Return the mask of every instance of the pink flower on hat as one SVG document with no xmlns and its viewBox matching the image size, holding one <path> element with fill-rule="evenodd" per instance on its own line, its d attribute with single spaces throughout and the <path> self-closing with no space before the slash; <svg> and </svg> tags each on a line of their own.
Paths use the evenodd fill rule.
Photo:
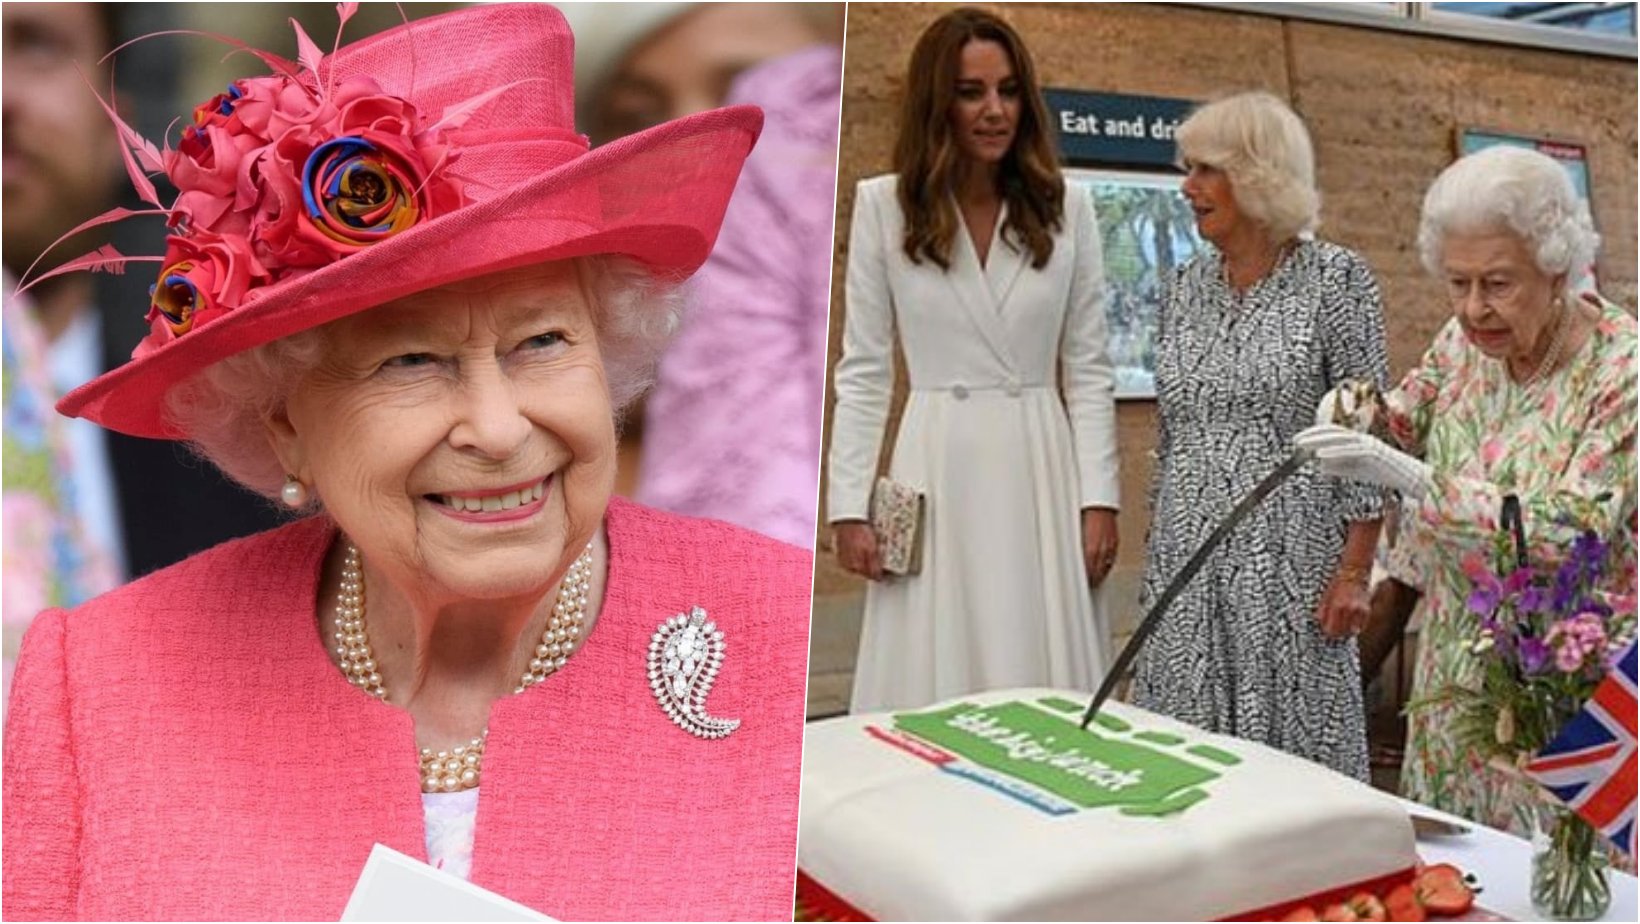
<svg viewBox="0 0 1640 924">
<path fill-rule="evenodd" d="M 167 174 L 179 188 L 229 199 L 235 188 L 237 175 L 244 157 L 262 146 L 258 138 L 243 132 L 235 133 L 223 124 L 193 126 L 186 130 L 177 148 L 166 152 L 165 167 Z"/>
<path fill-rule="evenodd" d="M 465 204 L 460 185 L 446 170 L 456 158 L 439 130 L 424 130 L 415 107 L 405 99 L 385 93 L 373 78 L 357 75 L 322 89 L 318 75 L 309 72 L 299 77 L 288 73 L 240 80 L 197 108 L 176 149 L 164 152 L 165 171 L 180 192 L 171 209 L 169 246 L 150 309 L 151 349 L 241 305 L 249 289 L 317 269 Z"/>
<path fill-rule="evenodd" d="M 251 287 L 267 283 L 270 273 L 255 259 L 247 240 L 237 235 L 217 235 L 210 232 L 198 231 L 187 235 L 170 236 L 162 271 L 151 291 L 151 304 L 148 319 L 153 330 L 149 341 L 167 342 L 239 305 Z"/>
</svg>

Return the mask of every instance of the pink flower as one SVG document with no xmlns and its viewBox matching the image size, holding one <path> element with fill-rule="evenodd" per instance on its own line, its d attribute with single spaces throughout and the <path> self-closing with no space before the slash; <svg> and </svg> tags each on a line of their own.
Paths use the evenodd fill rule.
<svg viewBox="0 0 1640 924">
<path fill-rule="evenodd" d="M 165 152 L 165 170 L 179 192 L 172 209 L 165 267 L 154 289 L 149 319 L 153 330 L 138 355 L 240 306 L 249 289 L 309 272 L 463 205 L 465 196 L 447 168 L 455 159 L 442 133 L 422 130 L 416 108 L 406 100 L 384 93 L 376 80 L 359 75 L 320 90 L 312 76 L 277 75 L 236 81 L 227 91 L 199 106 L 176 149 Z"/>
<path fill-rule="evenodd" d="M 1482 554 L 1476 551 L 1469 551 L 1463 555 L 1460 561 L 1460 566 L 1464 574 L 1472 581 L 1498 583 L 1498 579 L 1493 573 Z"/>
<path fill-rule="evenodd" d="M 1545 636 L 1545 642 L 1554 648 L 1556 665 L 1563 673 L 1572 673 L 1581 669 L 1592 655 L 1598 657 L 1605 649 L 1608 641 L 1603 618 L 1599 613 L 1586 611 L 1552 624 Z"/>
<path fill-rule="evenodd" d="M 320 106 L 314 90 L 293 78 L 281 74 L 239 81 L 237 85 L 244 95 L 234 104 L 234 111 L 246 131 L 265 140 L 276 138 L 294 125 L 308 124 L 314 121 Z"/>
<path fill-rule="evenodd" d="M 249 242 L 239 235 L 220 236 L 204 232 L 195 232 L 187 236 L 169 237 L 164 267 L 152 291 L 148 319 L 156 334 L 163 330 L 172 336 L 180 336 L 193 328 L 239 306 L 252 286 L 266 282 L 269 274 L 253 255 Z"/>
<path fill-rule="evenodd" d="M 263 140 L 244 132 L 235 133 L 222 123 L 188 128 L 176 149 L 166 152 L 165 169 L 172 182 L 180 189 L 207 193 L 230 202 L 229 194 L 234 192 L 241 163 L 247 155 L 263 147 Z"/>
</svg>

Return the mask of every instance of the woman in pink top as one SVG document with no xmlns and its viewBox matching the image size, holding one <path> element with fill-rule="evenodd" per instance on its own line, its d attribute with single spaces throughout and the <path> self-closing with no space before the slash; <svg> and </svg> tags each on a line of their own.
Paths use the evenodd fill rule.
<svg viewBox="0 0 1640 924">
<path fill-rule="evenodd" d="M 186 440 L 239 482 L 308 516 L 274 532 L 221 546 L 72 610 L 42 613 L 23 642 L 5 736 L 4 904 L 10 919 L 336 919 L 374 843 L 383 843 L 558 918 L 766 919 L 790 914 L 811 560 L 809 553 L 729 526 L 659 513 L 613 498 L 617 415 L 640 392 L 681 307 L 677 285 L 704 261 L 762 119 L 755 107 L 732 107 L 677 120 L 591 151 L 572 128 L 571 34 L 550 6 L 483 6 L 407 25 L 326 54 L 298 28 L 299 62 L 257 52 L 272 75 L 240 80 L 197 109 L 174 148 L 157 149 L 121 125 L 132 181 L 172 228 L 164 257 L 125 257 L 105 248 L 57 271 L 146 260 L 160 263 L 149 312 L 152 332 L 130 363 L 71 392 L 58 409 L 140 437 Z M 144 174 L 161 169 L 181 193 L 164 206 Z"/>
</svg>

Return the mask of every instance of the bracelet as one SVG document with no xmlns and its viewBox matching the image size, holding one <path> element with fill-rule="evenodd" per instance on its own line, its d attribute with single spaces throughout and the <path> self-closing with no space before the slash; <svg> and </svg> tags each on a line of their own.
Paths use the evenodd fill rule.
<svg viewBox="0 0 1640 924">
<path fill-rule="evenodd" d="M 1364 566 L 1343 564 L 1339 566 L 1336 572 L 1336 579 L 1365 586 L 1370 583 L 1371 570 L 1370 566 Z"/>
</svg>

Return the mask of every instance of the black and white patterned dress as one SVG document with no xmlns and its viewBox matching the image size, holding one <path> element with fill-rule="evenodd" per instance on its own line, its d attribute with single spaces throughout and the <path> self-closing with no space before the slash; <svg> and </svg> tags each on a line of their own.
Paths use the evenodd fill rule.
<svg viewBox="0 0 1640 924">
<path fill-rule="evenodd" d="M 1141 607 L 1145 609 L 1212 530 L 1253 487 L 1288 456 L 1294 434 L 1313 424 L 1316 404 L 1332 386 L 1347 378 L 1369 378 L 1382 386 L 1388 373 L 1378 286 L 1367 264 L 1354 252 L 1327 242 L 1302 241 L 1293 246 L 1270 274 L 1240 295 L 1227 286 L 1221 256 L 1210 248 L 1181 269 L 1170 283 L 1161 313 L 1156 372 L 1160 431 Z M 1321 595 L 1336 569 L 1349 521 L 1379 516 L 1382 492 L 1373 487 L 1336 481 L 1307 468 L 1294 475 L 1230 534 L 1169 610 L 1139 658 L 1132 698 L 1137 704 L 1208 729 L 1256 740 L 1365 780 L 1368 770 L 1365 725 L 1355 641 L 1326 639 L 1315 616 Z"/>
</svg>

